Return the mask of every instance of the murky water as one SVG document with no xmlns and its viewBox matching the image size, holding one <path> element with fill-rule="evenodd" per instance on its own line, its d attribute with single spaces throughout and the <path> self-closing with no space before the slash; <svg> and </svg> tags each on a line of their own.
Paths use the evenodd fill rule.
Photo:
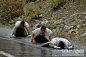
<svg viewBox="0 0 86 57">
<path fill-rule="evenodd" d="M 0 51 L 3 51 L 12 55 L 16 57 L 64 57 L 62 56 L 67 57 L 78 57 L 76 56 L 81 57 L 86 57 L 86 48 L 84 47 L 79 46 L 75 45 L 75 47 L 76 54 L 75 52 L 73 53 L 74 50 L 69 50 L 73 52 L 68 52 L 68 49 L 62 50 L 55 49 L 51 48 L 41 47 L 41 46 L 40 42 L 39 44 L 32 44 L 31 42 L 31 38 L 24 37 L 20 38 L 15 39 L 17 38 L 3 37 L 3 33 L 6 37 L 7 35 L 10 31 L 10 30 L 1 29 L 0 32 L 3 32 L 1 33 L 0 34 L 1 38 L 0 36 Z M 1 57 L 4 57 L 5 55 L 0 54 Z M 77 52 L 81 52 L 82 53 L 77 53 Z M 83 50 L 80 51 L 81 48 Z M 78 51 L 76 51 L 76 50 L 80 50 Z M 84 53 L 83 51 L 84 49 Z"/>
</svg>

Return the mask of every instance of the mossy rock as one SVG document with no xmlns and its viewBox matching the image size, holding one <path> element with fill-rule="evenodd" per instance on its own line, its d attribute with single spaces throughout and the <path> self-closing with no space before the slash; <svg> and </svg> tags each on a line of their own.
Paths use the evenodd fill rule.
<svg viewBox="0 0 86 57">
<path fill-rule="evenodd" d="M 57 24 L 55 23 L 53 24 L 52 24 L 48 27 L 51 29 L 56 29 L 57 28 Z"/>
</svg>

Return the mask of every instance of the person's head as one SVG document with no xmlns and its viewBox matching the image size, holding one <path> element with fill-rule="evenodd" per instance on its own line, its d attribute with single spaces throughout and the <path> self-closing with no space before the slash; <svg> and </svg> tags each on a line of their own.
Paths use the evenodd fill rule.
<svg viewBox="0 0 86 57">
<path fill-rule="evenodd" d="M 41 27 L 41 31 L 43 34 L 46 30 L 46 27 L 44 26 Z"/>
<path fill-rule="evenodd" d="M 24 26 L 25 22 L 23 19 L 21 22 L 21 26 Z"/>
<path fill-rule="evenodd" d="M 61 47 L 59 48 L 64 49 L 65 45 L 64 42 L 60 41 L 58 45 L 58 47 Z"/>
</svg>

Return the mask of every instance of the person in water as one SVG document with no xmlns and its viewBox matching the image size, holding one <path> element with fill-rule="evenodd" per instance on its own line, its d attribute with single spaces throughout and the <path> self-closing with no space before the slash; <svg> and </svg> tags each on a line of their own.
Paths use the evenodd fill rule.
<svg viewBox="0 0 86 57">
<path fill-rule="evenodd" d="M 51 41 L 51 37 L 52 31 L 44 26 L 42 26 L 38 28 L 33 31 L 32 32 L 32 41 L 30 42 L 35 43 L 36 42 L 37 44 L 37 42 L 41 43 Z M 48 36 L 50 38 L 45 37 Z"/>
<path fill-rule="evenodd" d="M 12 34 L 12 35 L 17 37 L 18 36 L 26 36 L 30 35 L 29 26 L 29 24 L 23 20 L 21 21 L 17 21 L 15 24 L 14 30 Z"/>
<path fill-rule="evenodd" d="M 50 41 L 46 43 L 42 44 L 42 47 L 51 47 L 56 49 L 60 49 L 59 48 L 61 49 L 68 48 L 70 49 L 71 48 L 72 49 L 74 47 L 67 39 L 63 38 L 56 37 L 54 38 Z"/>
</svg>

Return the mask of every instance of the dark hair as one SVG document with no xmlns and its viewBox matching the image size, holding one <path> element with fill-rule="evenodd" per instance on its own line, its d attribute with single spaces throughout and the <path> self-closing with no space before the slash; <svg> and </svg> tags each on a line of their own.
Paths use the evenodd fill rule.
<svg viewBox="0 0 86 57">
<path fill-rule="evenodd" d="M 65 45 L 62 41 L 60 41 L 58 47 L 61 47 L 59 48 L 64 49 Z"/>
<path fill-rule="evenodd" d="M 21 24 L 25 24 L 25 21 L 23 20 L 22 19 Z"/>
<path fill-rule="evenodd" d="M 41 30 L 44 29 L 46 30 L 46 28 L 47 27 L 43 26 L 42 25 Z"/>
</svg>

